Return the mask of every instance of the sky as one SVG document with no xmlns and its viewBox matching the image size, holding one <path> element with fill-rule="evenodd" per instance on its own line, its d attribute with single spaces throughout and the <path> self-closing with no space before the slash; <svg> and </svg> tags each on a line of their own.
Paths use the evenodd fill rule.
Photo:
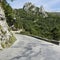
<svg viewBox="0 0 60 60">
<path fill-rule="evenodd" d="M 9 0 L 6 1 L 13 7 L 11 8 L 18 8 L 16 9 L 20 8 L 24 7 L 23 6 L 26 2 L 30 2 L 36 6 L 39 7 L 42 5 L 43 5 L 45 10 L 51 12 L 60 12 L 60 0 L 15 0 L 12 2 Z"/>
</svg>

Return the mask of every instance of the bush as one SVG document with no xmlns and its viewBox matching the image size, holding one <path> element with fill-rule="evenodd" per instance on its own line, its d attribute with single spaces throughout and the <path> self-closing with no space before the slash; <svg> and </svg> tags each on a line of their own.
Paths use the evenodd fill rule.
<svg viewBox="0 0 60 60">
<path fill-rule="evenodd" d="M 9 40 L 4 41 L 6 42 L 1 42 L 1 46 L 4 48 L 8 48 L 9 47 L 15 42 L 16 38 L 14 36 L 10 36 Z"/>
</svg>

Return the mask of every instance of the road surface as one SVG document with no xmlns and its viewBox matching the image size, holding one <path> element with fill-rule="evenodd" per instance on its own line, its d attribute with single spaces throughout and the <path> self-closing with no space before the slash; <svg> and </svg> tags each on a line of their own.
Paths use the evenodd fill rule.
<svg viewBox="0 0 60 60">
<path fill-rule="evenodd" d="M 0 60 L 60 60 L 60 46 L 55 45 L 51 43 L 46 42 L 32 37 L 24 35 L 15 34 L 15 36 L 17 39 L 13 45 L 9 48 L 8 49 L 4 49 L 4 50 L 0 52 Z"/>
</svg>

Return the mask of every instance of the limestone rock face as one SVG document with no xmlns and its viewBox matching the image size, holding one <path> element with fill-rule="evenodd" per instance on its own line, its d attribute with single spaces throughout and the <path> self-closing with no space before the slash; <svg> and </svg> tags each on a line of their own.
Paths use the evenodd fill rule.
<svg viewBox="0 0 60 60">
<path fill-rule="evenodd" d="M 47 13 L 45 11 L 43 6 L 40 6 L 39 11 L 39 12 L 43 14 L 43 17 L 48 17 Z"/>
<path fill-rule="evenodd" d="M 47 14 L 45 11 L 43 6 L 40 6 L 40 8 L 35 6 L 30 2 L 26 3 L 25 3 L 23 7 L 23 9 L 27 12 L 39 13 L 43 15 L 44 18 L 49 16 Z"/>
<path fill-rule="evenodd" d="M 25 3 L 23 7 L 24 10 L 27 11 L 28 11 L 34 8 L 34 5 L 30 2 L 26 3 Z"/>
<path fill-rule="evenodd" d="M 10 39 L 10 36 L 11 38 L 13 34 L 11 33 L 7 24 L 5 16 L 4 11 L 0 5 L 0 50 L 1 48 L 1 47 L 5 47 L 9 44 L 11 43 L 8 43 Z"/>
<path fill-rule="evenodd" d="M 23 7 L 24 10 L 28 12 L 28 11 L 32 11 L 36 12 L 36 7 L 30 2 L 26 3 L 25 3 Z"/>
</svg>

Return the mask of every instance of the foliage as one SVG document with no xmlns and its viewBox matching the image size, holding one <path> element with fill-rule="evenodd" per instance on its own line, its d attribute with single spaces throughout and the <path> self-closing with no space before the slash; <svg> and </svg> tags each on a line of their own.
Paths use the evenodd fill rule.
<svg viewBox="0 0 60 60">
<path fill-rule="evenodd" d="M 13 25 L 14 16 L 14 12 L 10 5 L 5 1 L 7 0 L 3 1 L 2 2 L 1 4 L 4 10 L 7 21 L 9 26 Z"/>
<path fill-rule="evenodd" d="M 37 6 L 37 12 L 36 13 L 32 12 L 29 11 L 28 14 L 25 10 L 24 12 L 24 9 L 17 9 L 13 10 L 10 5 L 6 2 L 2 2 L 2 6 L 4 9 L 7 20 L 9 26 L 13 25 L 14 23 L 14 25 L 17 30 L 19 29 L 23 29 L 26 30 L 20 33 L 30 34 L 42 37 L 50 39 L 59 40 L 60 40 L 59 36 L 60 38 L 60 17 L 58 13 L 53 13 L 45 12 L 49 15 L 48 16 L 47 18 L 43 18 L 42 16 L 43 15 L 38 12 L 39 8 Z M 14 15 L 16 19 L 16 21 L 14 21 Z M 33 7 L 32 5 L 31 9 Z"/>
<path fill-rule="evenodd" d="M 22 33 L 29 35 L 27 34 L 30 34 L 42 37 L 50 39 L 59 40 L 60 40 L 59 36 L 60 38 L 60 17 L 57 15 L 50 13 L 47 12 L 48 16 L 47 18 L 43 18 L 41 14 L 37 14 L 37 13 L 34 14 L 31 12 L 28 13 L 22 9 L 15 9 L 15 13 L 17 18 L 16 23 L 16 28 L 18 23 L 19 27 L 18 28 L 20 27 L 21 30 L 23 26 L 23 29 L 25 29 L 25 31 L 21 33 L 24 34 Z M 56 26 L 56 30 L 55 28 Z M 58 29 L 57 30 L 57 28 L 58 28 Z M 26 32 L 27 33 L 25 33 L 25 32 Z"/>
<path fill-rule="evenodd" d="M 0 29 L 1 31 L 2 27 L 0 24 Z"/>
<path fill-rule="evenodd" d="M 7 40 L 3 42 L 1 42 L 1 46 L 4 48 L 8 48 L 9 47 L 15 42 L 16 38 L 14 36 L 10 36 L 9 40 Z"/>
</svg>

